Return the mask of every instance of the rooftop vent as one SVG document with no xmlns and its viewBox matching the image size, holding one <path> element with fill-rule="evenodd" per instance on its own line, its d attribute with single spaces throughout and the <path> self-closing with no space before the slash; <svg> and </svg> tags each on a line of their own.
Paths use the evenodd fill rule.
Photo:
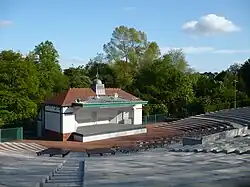
<svg viewBox="0 0 250 187">
<path fill-rule="evenodd" d="M 78 98 L 74 101 L 77 103 L 81 102 L 83 101 L 79 98 Z"/>
</svg>

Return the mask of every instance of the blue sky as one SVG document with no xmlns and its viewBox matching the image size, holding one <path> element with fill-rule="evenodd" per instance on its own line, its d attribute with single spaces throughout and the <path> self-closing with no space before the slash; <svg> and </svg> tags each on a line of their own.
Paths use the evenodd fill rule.
<svg viewBox="0 0 250 187">
<path fill-rule="evenodd" d="M 149 41 L 156 41 L 161 48 L 163 53 L 170 48 L 183 48 L 186 54 L 187 60 L 192 67 L 199 71 L 219 71 L 226 68 L 231 64 L 235 62 L 242 62 L 250 57 L 250 15 L 249 10 L 250 4 L 250 0 L 222 0 L 218 1 L 212 0 L 208 1 L 194 0 L 177 0 L 173 1 L 169 0 L 95 0 L 42 0 L 38 1 L 26 0 L 19 1 L 9 0 L 0 0 L 0 50 L 7 49 L 19 50 L 24 53 L 32 50 L 34 46 L 45 40 L 49 40 L 53 42 L 60 54 L 60 61 L 63 68 L 69 67 L 72 63 L 76 66 L 86 63 L 89 59 L 95 56 L 98 52 L 102 52 L 102 48 L 103 44 L 108 42 L 115 27 L 122 25 L 135 28 L 146 32 Z"/>
</svg>

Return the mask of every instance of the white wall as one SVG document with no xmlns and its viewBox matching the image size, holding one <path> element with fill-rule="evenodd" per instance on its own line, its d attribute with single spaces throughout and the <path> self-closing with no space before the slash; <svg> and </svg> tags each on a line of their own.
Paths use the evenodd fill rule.
<svg viewBox="0 0 250 187">
<path fill-rule="evenodd" d="M 142 104 L 138 104 L 134 106 L 133 109 L 133 115 L 134 123 L 135 125 L 142 124 Z"/>
<path fill-rule="evenodd" d="M 49 106 L 45 106 L 45 129 L 51 130 L 56 132 L 60 132 L 60 109 L 59 107 Z"/>
<path fill-rule="evenodd" d="M 82 126 L 94 125 L 112 123 L 124 123 L 123 119 L 132 119 L 132 124 L 142 124 L 142 106 L 143 105 L 139 104 L 133 107 L 113 108 L 82 108 L 75 110 L 71 107 L 63 107 L 61 111 L 62 113 L 62 133 L 67 133 L 76 132 L 77 127 Z M 60 132 L 60 108 L 56 107 L 46 106 L 45 110 L 51 111 L 54 113 L 45 112 L 45 128 L 53 131 Z M 96 114 L 93 113 L 96 112 Z"/>
<path fill-rule="evenodd" d="M 76 114 L 76 117 L 75 117 L 78 124 L 78 126 L 83 126 L 94 125 L 112 123 L 121 123 L 123 119 L 123 117 L 127 118 L 132 117 L 132 107 L 125 107 L 123 108 L 113 108 L 82 108 L 77 110 L 75 114 Z"/>
<path fill-rule="evenodd" d="M 69 107 L 63 107 L 62 110 L 62 121 L 63 133 L 69 133 L 76 132 L 77 126 L 77 122 L 75 120 L 75 113 L 74 115 L 73 111 L 74 113 L 73 108 Z"/>
<path fill-rule="evenodd" d="M 147 133 L 147 128 L 143 128 L 139 129 L 131 130 L 126 131 L 110 133 L 106 134 L 95 135 L 91 136 L 83 137 L 83 142 L 89 142 L 98 140 L 102 140 L 112 138 L 126 136 L 134 135 L 139 134 Z"/>
</svg>

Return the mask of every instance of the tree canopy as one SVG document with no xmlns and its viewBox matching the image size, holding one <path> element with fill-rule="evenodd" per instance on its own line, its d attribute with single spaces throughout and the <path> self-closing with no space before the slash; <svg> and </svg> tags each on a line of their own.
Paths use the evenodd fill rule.
<svg viewBox="0 0 250 187">
<path fill-rule="evenodd" d="M 103 52 L 89 60 L 88 64 L 83 64 L 78 67 L 72 67 L 62 70 L 60 64 L 60 56 L 54 45 L 51 41 L 44 41 L 39 44 L 26 56 L 18 52 L 3 49 L 0 53 L 0 125 L 14 123 L 18 121 L 35 119 L 40 108 L 41 103 L 46 99 L 69 88 L 76 87 L 90 87 L 93 79 L 94 79 L 98 69 L 99 77 L 104 83 L 106 87 L 118 87 L 150 103 L 143 108 L 144 115 L 157 114 L 164 114 L 176 117 L 182 117 L 233 107 L 236 98 L 237 106 L 246 106 L 250 104 L 250 58 L 246 60 L 243 64 L 233 64 L 227 69 L 215 73 L 211 72 L 201 73 L 192 70 L 182 50 L 171 49 L 167 54 L 161 54 L 158 44 L 154 41 L 148 41 L 146 33 L 135 29 L 124 26 L 118 26 L 112 33 L 110 41 L 103 45 Z"/>
</svg>

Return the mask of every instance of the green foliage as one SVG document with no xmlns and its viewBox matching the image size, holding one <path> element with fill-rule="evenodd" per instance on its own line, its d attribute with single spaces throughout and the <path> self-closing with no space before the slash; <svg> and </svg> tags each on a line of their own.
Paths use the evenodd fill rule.
<svg viewBox="0 0 250 187">
<path fill-rule="evenodd" d="M 182 50 L 171 50 L 163 56 L 160 56 L 160 49 L 157 43 L 148 41 L 145 33 L 134 28 L 129 28 L 125 26 L 121 26 L 114 29 L 110 42 L 103 46 L 104 53 L 100 53 L 86 64 L 78 67 L 71 67 L 62 71 L 59 62 L 59 54 L 52 42 L 46 41 L 39 44 L 26 56 L 18 52 L 7 50 L 0 52 L 0 126 L 25 121 L 26 124 L 34 124 L 32 120 L 36 118 L 41 103 L 46 99 L 70 87 L 90 87 L 98 72 L 99 77 L 104 83 L 106 87 L 118 87 L 150 103 L 143 108 L 143 115 L 160 114 L 166 114 L 173 117 L 183 117 L 233 107 L 236 98 L 238 107 L 250 105 L 250 58 L 242 65 L 234 64 L 226 70 L 216 73 L 207 72 L 203 73 L 196 72 L 190 68 L 188 63 Z"/>
<path fill-rule="evenodd" d="M 116 28 L 115 29 L 112 34 L 112 37 L 109 43 L 105 44 L 103 47 L 104 51 L 106 54 L 108 60 L 114 62 L 118 60 L 123 60 L 126 62 L 132 62 L 136 63 L 137 59 L 141 56 L 142 56 L 144 51 L 147 47 L 148 43 L 147 41 L 147 37 L 145 33 L 141 31 L 137 31 L 137 30 L 133 28 L 129 28 L 125 26 L 120 26 Z"/>
<path fill-rule="evenodd" d="M 134 76 L 135 74 L 134 70 L 135 70 L 133 65 L 124 61 L 118 61 L 112 65 L 112 69 L 114 70 L 115 80 L 117 86 L 123 89 L 125 89 L 130 86 L 132 85 Z"/>
<path fill-rule="evenodd" d="M 37 110 L 37 106 L 34 101 L 38 92 L 38 87 L 39 83 L 38 74 L 35 64 L 27 57 L 23 57 L 20 53 L 16 53 L 12 51 L 3 51 L 0 55 L 0 67 L 1 65 L 0 72 L 0 118 L 2 122 L 7 123 L 11 123 L 12 121 L 26 119 L 36 116 Z"/>
<path fill-rule="evenodd" d="M 184 72 L 185 72 L 189 71 L 189 67 L 188 63 L 185 58 L 185 56 L 182 50 L 179 50 L 174 49 L 170 50 L 167 54 L 165 54 L 163 58 L 167 58 L 169 59 L 169 63 L 170 63 L 176 67 L 174 68 L 176 68 L 181 71 Z"/>
<path fill-rule="evenodd" d="M 90 87 L 91 83 L 91 81 L 89 77 L 88 76 L 86 69 L 83 67 L 79 67 L 75 68 L 71 67 L 65 70 L 64 69 L 64 73 L 68 78 L 70 87 L 73 88 L 85 88 Z"/>
<path fill-rule="evenodd" d="M 48 41 L 45 41 L 36 46 L 35 47 L 34 51 L 31 53 L 37 58 L 33 60 L 35 60 L 35 64 L 37 65 L 37 69 L 39 73 L 39 77 L 40 83 L 39 87 L 40 97 L 40 102 L 47 98 L 51 97 L 54 94 L 52 93 L 56 93 L 60 92 L 69 87 L 67 79 L 63 73 L 59 64 L 59 55 L 52 42 Z"/>
<path fill-rule="evenodd" d="M 241 77 L 241 79 L 244 83 L 243 91 L 244 89 L 250 98 L 250 72 L 249 74 L 250 70 L 250 59 L 248 59 L 241 67 L 239 70 L 239 77 Z"/>
<path fill-rule="evenodd" d="M 116 86 L 115 78 L 115 74 L 114 70 L 111 66 L 111 65 L 100 61 L 96 61 L 92 60 L 86 65 L 86 70 L 88 75 L 91 80 L 94 80 L 96 78 L 97 72 L 99 75 L 99 79 L 100 79 L 105 83 L 106 87 L 112 87 Z"/>
</svg>

